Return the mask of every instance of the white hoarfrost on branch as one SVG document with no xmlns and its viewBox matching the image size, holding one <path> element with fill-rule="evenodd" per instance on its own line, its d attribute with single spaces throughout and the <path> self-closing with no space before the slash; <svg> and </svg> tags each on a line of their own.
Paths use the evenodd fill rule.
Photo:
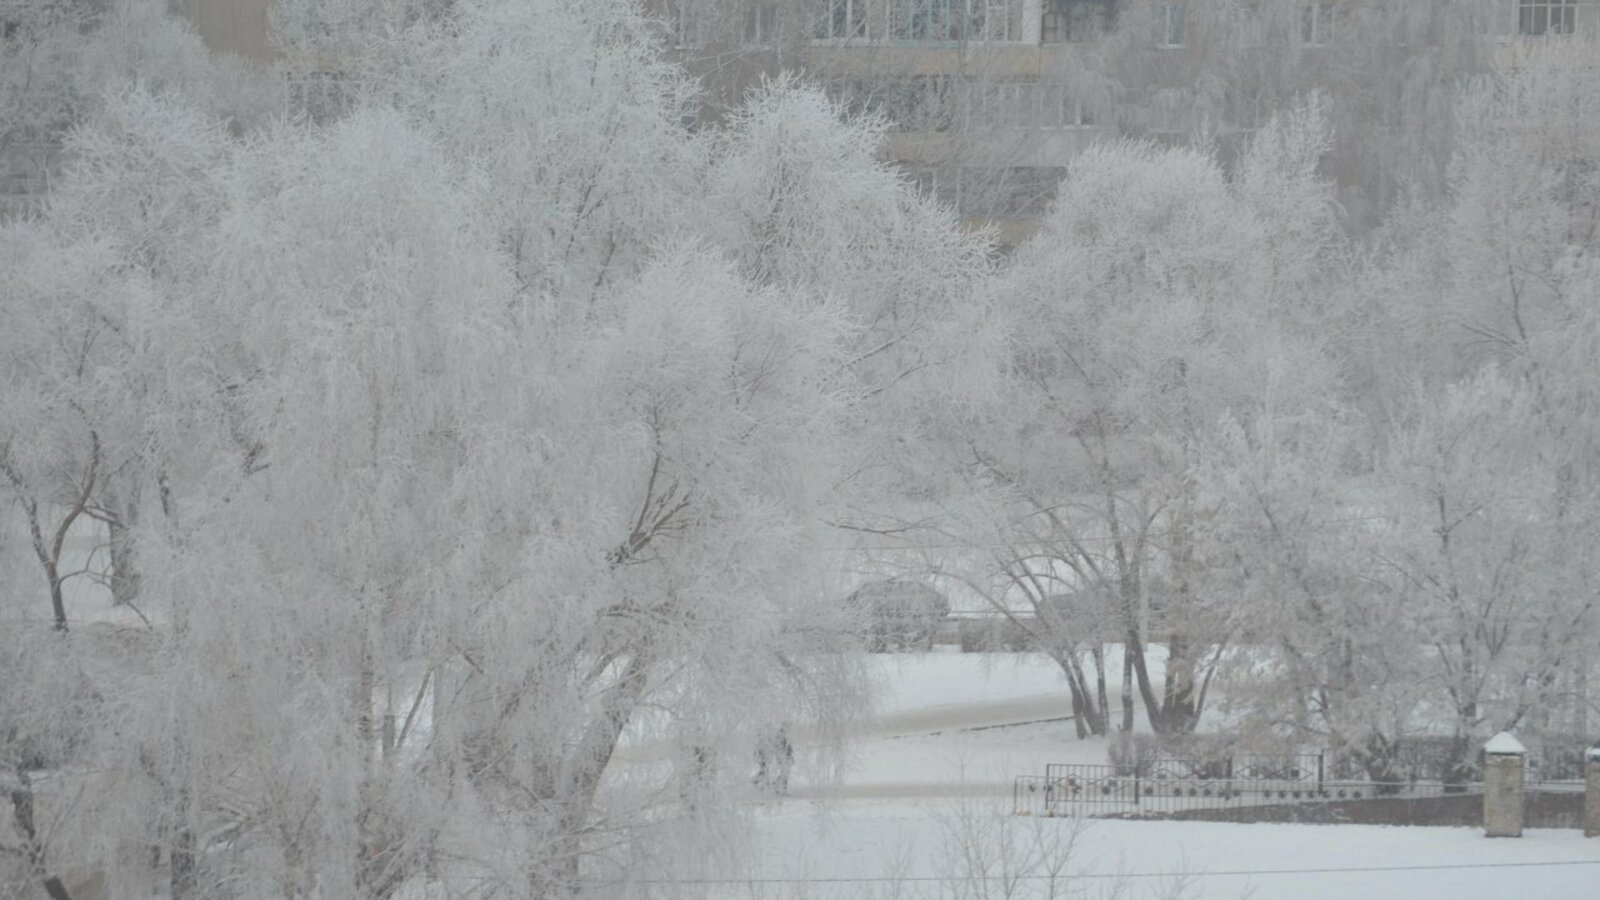
<svg viewBox="0 0 1600 900">
<path fill-rule="evenodd" d="M 6 306 L 31 325 L 6 334 L 7 379 L 5 460 L 46 533 L 104 483 L 145 514 L 120 520 L 139 546 L 138 639 L 69 678 L 30 656 L 5 656 L 8 668 L 46 681 L 0 739 L 7 766 L 46 770 L 117 816 L 77 819 L 38 836 L 39 864 L 101 867 L 126 878 L 161 877 L 173 898 L 201 896 L 218 885 L 288 896 L 389 897 L 406 885 L 463 878 L 542 898 L 651 860 L 674 816 L 718 819 L 759 743 L 789 726 L 808 735 L 806 765 L 831 766 L 830 743 L 865 698 L 840 586 L 819 537 L 892 443 L 917 439 L 914 416 L 880 411 L 925 406 L 971 330 L 969 303 L 991 267 L 986 245 L 874 159 L 875 129 L 844 122 L 818 93 L 788 82 L 755 96 L 743 125 L 714 140 L 677 127 L 688 83 L 657 57 L 649 26 L 625 4 L 481 2 L 363 35 L 367 104 L 336 123 L 280 122 L 240 140 L 193 106 L 137 88 L 120 92 L 74 137 L 72 161 L 38 226 L 13 226 L 27 278 L 7 282 Z M 88 609 L 57 600 L 5 611 L 71 629 L 46 657 L 74 672 Z M 768 160 L 774 108 L 810 111 L 807 141 Z M 676 745 L 686 763 L 666 769 L 617 763 L 619 746 Z M 778 199 L 765 224 L 733 234 L 753 205 Z M 878 210 L 867 228 L 849 210 Z"/>
</svg>

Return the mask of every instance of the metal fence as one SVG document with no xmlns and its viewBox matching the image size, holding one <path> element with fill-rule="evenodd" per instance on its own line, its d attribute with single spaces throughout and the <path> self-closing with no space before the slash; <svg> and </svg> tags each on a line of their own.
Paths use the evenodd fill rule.
<svg viewBox="0 0 1600 900">
<path fill-rule="evenodd" d="M 1559 741 L 1548 739 L 1536 742 L 1529 752 L 1529 767 L 1530 777 L 1552 782 L 1583 781 L 1585 773 L 1586 754 L 1593 740 L 1580 738 L 1570 738 Z"/>
<path fill-rule="evenodd" d="M 1021 776 L 1014 782 L 1014 804 L 1018 814 L 1083 817 L 1163 816 L 1194 810 L 1339 803 L 1377 799 L 1419 799 L 1482 793 L 1481 785 L 1454 785 L 1437 782 L 1388 783 L 1330 778 L 1324 758 L 1314 755 L 1299 757 L 1272 757 L 1219 760 L 1160 760 L 1134 765 L 1049 765 L 1044 776 Z"/>
<path fill-rule="evenodd" d="M 1457 783 L 1425 779 L 1377 782 L 1348 776 L 1319 754 L 1296 756 L 1245 756 L 1221 759 L 1158 758 L 1117 765 L 1053 764 L 1043 774 L 1017 777 L 1013 789 L 1014 810 L 1021 815 L 1073 817 L 1156 817 L 1215 818 L 1242 821 L 1358 821 L 1394 824 L 1440 824 L 1465 825 L 1481 823 L 1483 784 L 1479 781 Z M 1527 827 L 1578 827 L 1581 823 L 1584 782 L 1533 778 L 1524 783 L 1524 816 Z"/>
<path fill-rule="evenodd" d="M 1457 738 L 1438 736 L 1410 736 L 1398 742 L 1387 765 L 1396 778 L 1406 781 L 1480 781 L 1483 773 L 1483 758 L 1481 745 L 1469 742 L 1467 747 Z M 1583 736 L 1563 735 L 1547 735 L 1525 738 L 1529 778 L 1547 781 L 1582 780 L 1585 750 L 1591 740 Z M 1328 754 L 1326 765 L 1328 776 L 1354 780 L 1371 778 L 1361 761 L 1344 754 Z"/>
<path fill-rule="evenodd" d="M 1526 783 L 1524 790 L 1524 825 L 1531 828 L 1582 828 L 1585 797 L 1585 782 L 1580 780 L 1534 780 Z"/>
</svg>

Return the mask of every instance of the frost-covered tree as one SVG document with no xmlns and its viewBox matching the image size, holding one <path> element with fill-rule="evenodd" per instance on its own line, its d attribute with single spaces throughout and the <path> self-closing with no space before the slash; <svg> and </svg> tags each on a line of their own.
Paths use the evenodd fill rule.
<svg viewBox="0 0 1600 900">
<path fill-rule="evenodd" d="M 95 504 L 120 455 L 105 417 L 115 406 L 97 401 L 118 389 L 114 358 L 121 348 L 96 307 L 119 305 L 121 287 L 102 248 L 82 245 L 52 246 L 48 238 L 23 223 L 4 229 L 10 276 L 2 290 L 10 322 L 0 354 L 0 370 L 8 387 L 0 420 L 0 470 L 7 496 L 20 510 L 34 558 L 40 567 L 54 628 L 64 632 L 70 627 L 63 588 L 70 579 L 89 573 L 72 569 L 65 542 L 74 528 L 94 514 Z"/>
<path fill-rule="evenodd" d="M 160 468 L 152 423 L 159 422 L 167 361 L 186 352 L 161 340 L 166 294 L 182 289 L 198 263 L 196 238 L 216 200 L 207 180 L 223 149 L 222 126 L 204 115 L 160 101 L 146 91 L 133 88 L 68 136 L 63 177 L 37 222 L 19 221 L 10 226 L 8 278 L 0 286 L 15 325 L 5 334 L 11 414 L 5 417 L 7 480 L 32 528 L 55 516 L 60 533 L 40 544 L 40 559 L 53 558 L 48 568 L 60 568 L 61 541 L 76 523 L 82 530 L 92 520 L 108 530 L 108 551 L 83 574 L 107 579 L 118 601 L 133 599 L 138 579 L 129 529 L 139 518 L 141 489 L 155 484 Z M 67 611 L 57 603 L 57 626 L 66 628 Z"/>
<path fill-rule="evenodd" d="M 990 236 L 965 233 L 949 208 L 918 194 L 891 168 L 876 162 L 876 150 L 885 136 L 880 122 L 858 119 L 841 128 L 845 111 L 819 91 L 782 78 L 753 90 L 725 129 L 713 135 L 706 190 L 715 223 L 710 232 L 752 281 L 809 294 L 813 303 L 841 303 L 850 323 L 840 373 L 853 391 L 852 415 L 859 423 L 850 432 L 864 467 L 851 475 L 852 503 L 836 512 L 842 522 L 869 527 L 885 522 L 884 503 L 939 496 L 943 491 L 918 449 L 924 437 L 945 438 L 970 420 L 971 409 L 995 386 L 992 361 L 1004 332 L 995 325 Z"/>
<path fill-rule="evenodd" d="M 1038 220 L 1058 183 L 1065 156 L 1097 134 L 1092 125 L 1110 123 L 1113 101 L 1107 80 L 1096 65 L 1101 51 L 1084 44 L 1054 43 L 1043 57 L 1017 51 L 1040 40 L 1040 14 L 1021 0 L 960 6 L 881 0 L 836 3 L 831 0 L 674 0 L 645 5 L 658 19 L 669 50 L 706 88 L 689 114 L 696 127 L 718 128 L 762 82 L 793 72 L 820 86 L 852 115 L 881 118 L 890 134 L 880 148 L 928 194 L 951 206 L 972 227 L 994 224 L 1001 242 L 1013 246 L 1028 230 L 1024 223 Z"/>
<path fill-rule="evenodd" d="M 1485 482 L 1460 490 L 1484 492 L 1484 499 L 1457 504 L 1523 523 L 1495 531 L 1498 540 L 1524 533 L 1524 555 L 1505 565 L 1506 605 L 1537 596 L 1565 604 L 1570 623 L 1554 631 L 1581 641 L 1573 647 L 1538 650 L 1541 665 L 1557 656 L 1570 672 L 1539 675 L 1547 683 L 1537 705 L 1547 710 L 1586 678 L 1592 655 L 1593 574 L 1573 547 L 1589 539 L 1596 498 L 1596 471 L 1586 450 L 1596 434 L 1594 389 L 1578 360 L 1591 357 L 1595 344 L 1594 297 L 1597 195 L 1594 164 L 1600 157 L 1600 134 L 1582 108 L 1592 97 L 1592 39 L 1520 49 L 1494 78 L 1477 86 L 1462 102 L 1462 143 L 1452 168 L 1451 195 L 1389 263 L 1386 317 L 1395 341 L 1420 364 L 1413 376 L 1466 397 L 1495 393 L 1514 415 L 1484 414 L 1470 431 L 1472 439 L 1521 448 L 1520 463 L 1503 457 L 1500 462 L 1530 479 L 1515 494 L 1500 494 Z M 1459 690 L 1470 709 L 1460 717 L 1462 731 L 1481 714 L 1473 691 Z M 1490 691 L 1516 708 L 1520 687 L 1501 684 Z M 1540 671 L 1524 661 L 1525 672 Z"/>
<path fill-rule="evenodd" d="M 50 388 L 57 401 L 74 403 L 85 426 L 81 441 L 97 445 L 75 456 L 96 462 L 92 479 L 83 465 L 57 479 L 86 490 L 81 503 L 66 503 L 68 522 L 87 532 L 91 519 L 107 536 L 89 574 L 106 581 L 119 602 L 136 597 L 139 576 L 129 527 L 140 517 L 151 480 L 141 468 L 147 450 L 139 433 L 113 434 L 108 417 L 136 424 L 147 409 L 140 398 L 151 389 L 145 373 L 124 365 L 123 354 L 149 352 L 133 334 L 150 305 L 142 296 L 167 290 L 192 262 L 176 251 L 195 246 L 181 219 L 192 214 L 191 195 L 204 189 L 204 170 L 218 151 L 221 130 L 246 131 L 274 111 L 277 94 L 266 79 L 238 64 L 211 58 L 196 36 L 159 3 L 124 2 L 109 5 L 25 4 L 4 34 L 7 49 L 21 54 L 16 70 L 28 82 L 6 97 L 15 109 L 1 117 L 24 143 L 42 150 L 40 177 L 73 169 L 99 169 L 92 177 L 69 178 L 50 198 L 48 234 L 36 242 L 35 267 L 19 266 L 12 289 L 51 304 L 78 290 L 79 298 L 47 309 L 32 325 L 58 334 L 52 341 L 27 340 L 28 328 L 13 329 L 21 353 L 54 355 L 53 360 L 34 360 L 53 377 L 77 382 L 80 395 L 67 401 L 60 385 Z M 180 95 L 195 109 L 184 113 L 154 102 L 156 97 Z M 71 488 L 32 485 L 26 492 L 64 496 Z M 66 286 L 67 272 L 84 273 L 82 290 Z M 56 278 L 55 286 L 42 286 L 39 277 Z M 11 487 L 23 491 L 18 470 Z M 82 356 L 75 369 L 67 357 Z"/>
<path fill-rule="evenodd" d="M 609 1 L 600 3 L 471 3 L 442 23 L 422 22 L 384 41 L 375 41 L 368 66 L 355 72 L 358 81 L 386 100 L 391 98 L 474 176 L 473 185 L 503 247 L 513 258 L 522 299 L 561 317 L 578 316 L 614 278 L 637 271 L 658 236 L 694 231 L 684 224 L 704 221 L 693 186 L 698 148 L 680 126 L 678 112 L 693 88 L 681 71 L 660 57 L 652 27 L 630 3 Z"/>
<path fill-rule="evenodd" d="M 1401 780 L 1399 757 L 1407 741 L 1420 734 L 1454 738 L 1450 776 L 1470 781 L 1481 740 L 1500 730 L 1545 731 L 1556 693 L 1552 688 L 1586 656 L 1593 641 L 1592 575 L 1572 559 L 1551 503 L 1557 474 L 1529 392 L 1493 369 L 1466 382 L 1416 396 L 1410 418 L 1377 439 L 1350 414 L 1263 420 L 1226 431 L 1207 481 L 1225 500 L 1218 535 L 1233 551 L 1239 631 L 1251 635 L 1229 667 L 1229 706 L 1249 736 L 1327 747 L 1358 764 L 1376 781 Z"/>
<path fill-rule="evenodd" d="M 1202 478 L 1219 503 L 1213 539 L 1229 549 L 1221 561 L 1235 599 L 1227 613 L 1240 645 L 1222 665 L 1226 689 L 1222 707 L 1240 743 L 1261 748 L 1327 748 L 1359 765 L 1373 781 L 1398 780 L 1395 762 L 1401 740 L 1412 734 L 1431 691 L 1416 645 L 1416 621 L 1412 611 L 1396 601 L 1378 577 L 1382 515 L 1371 504 L 1367 434 L 1359 419 L 1332 406 L 1321 410 L 1258 409 L 1254 416 L 1231 417 L 1216 431 Z"/>
<path fill-rule="evenodd" d="M 2 172 L 41 186 L 55 156 L 56 144 L 62 131 L 80 114 L 84 98 L 74 78 L 83 31 L 94 16 L 93 5 L 87 2 L 38 0 L 6 5 L 0 15 L 0 168 Z"/>
<path fill-rule="evenodd" d="M 1277 593 L 1241 607 L 1282 625 L 1273 634 L 1277 676 L 1243 682 L 1264 693 L 1252 712 L 1307 735 L 1315 732 L 1354 753 L 1374 773 L 1394 777 L 1392 760 L 1406 734 L 1429 730 L 1455 738 L 1456 772 L 1469 771 L 1477 742 L 1503 727 L 1550 733 L 1583 729 L 1586 685 L 1594 656 L 1594 572 L 1578 546 L 1591 539 L 1596 484 L 1591 457 L 1594 387 L 1575 362 L 1593 353 L 1593 118 L 1566 114 L 1588 95 L 1582 41 L 1531 49 L 1462 100 L 1460 149 L 1451 165 L 1450 193 L 1435 206 L 1419 204 L 1397 214 L 1364 277 L 1363 297 L 1337 342 L 1351 387 L 1344 426 L 1313 455 L 1303 441 L 1279 447 L 1247 430 L 1234 443 L 1241 463 L 1227 477 L 1241 528 L 1274 535 L 1240 560 L 1246 598 L 1252 583 Z M 1332 502 L 1319 516 L 1306 492 L 1313 487 Z M 1305 522 L 1295 540 L 1280 539 L 1285 523 Z"/>
<path fill-rule="evenodd" d="M 1436 409 L 1424 410 L 1414 425 L 1397 434 L 1388 464 L 1380 473 L 1393 513 L 1379 576 L 1419 626 L 1419 641 L 1433 650 L 1425 656 L 1440 691 L 1438 710 L 1448 714 L 1462 764 L 1469 766 L 1478 741 L 1488 734 L 1524 726 L 1538 728 L 1529 713 L 1552 700 L 1549 689 L 1566 667 L 1589 658 L 1596 601 L 1587 565 L 1567 557 L 1571 546 L 1562 531 L 1574 527 L 1559 507 L 1588 498 L 1562 496 L 1564 472 L 1546 444 L 1550 434 L 1537 423 L 1534 393 L 1491 370 L 1447 391 Z"/>
<path fill-rule="evenodd" d="M 102 108 L 105 94 L 120 92 L 135 82 L 154 94 L 180 93 L 241 131 L 256 126 L 281 109 L 281 92 L 264 73 L 237 60 L 212 57 L 192 29 L 160 0 L 17 0 L 0 6 L 0 170 L 33 187 L 33 196 L 4 196 L 16 212 L 29 212 L 42 197 L 44 185 L 63 161 L 62 140 L 72 128 L 90 119 Z"/>
<path fill-rule="evenodd" d="M 872 159 L 870 126 L 842 122 L 820 95 L 786 83 L 754 101 L 747 124 L 714 141 L 677 126 L 683 78 L 655 58 L 652 34 L 626 5 L 487 3 L 369 39 L 366 107 L 337 122 L 286 121 L 241 140 L 181 99 L 125 90 L 75 140 L 75 161 L 20 252 L 45 275 L 59 256 L 74 255 L 87 285 L 97 276 L 139 300 L 113 309 L 93 290 L 6 293 L 7 312 L 36 311 L 70 338 L 114 312 L 115 444 L 162 513 L 127 522 L 141 553 L 138 639 L 91 695 L 106 713 L 63 719 L 90 736 L 47 764 L 106 810 L 52 837 L 49 853 L 80 867 L 92 859 L 126 879 L 161 875 L 176 898 L 218 887 L 277 896 L 390 896 L 404 885 L 457 878 L 552 897 L 650 856 L 673 818 L 717 819 L 757 743 L 779 727 L 832 736 L 861 699 L 838 585 L 818 532 L 873 485 L 888 453 L 873 436 L 904 442 L 957 355 L 989 265 L 986 245 Z M 9 446 L 44 459 L 74 420 L 52 406 Z M 17 357 L 76 390 L 71 360 L 27 338 L 17 335 Z M 811 111 L 805 143 L 782 147 L 773 110 Z M 671 747 L 672 768 L 618 758 Z M 79 761 L 117 775 L 102 781 L 64 771 Z M 897 280 L 902 266 L 927 270 L 922 281 Z M 870 228 L 841 213 L 874 209 Z M 33 655 L 2 657 L 28 670 Z"/>
<path fill-rule="evenodd" d="M 1331 369 L 1310 333 L 1308 288 L 1317 282 L 1332 239 L 1327 186 L 1314 174 L 1323 134 L 1315 110 L 1282 120 L 1262 135 L 1235 184 L 1228 183 L 1214 159 L 1199 151 L 1131 143 L 1090 150 L 1074 166 L 1042 231 L 1017 251 L 1007 292 L 1019 327 L 1008 362 L 1015 391 L 996 421 L 1005 425 L 994 440 L 974 444 L 974 459 L 995 483 L 1015 493 L 1018 546 L 1032 548 L 1074 589 L 1109 596 L 1127 647 L 1125 681 L 1136 687 L 1156 731 L 1191 731 L 1203 707 L 1211 670 L 1226 636 L 1213 542 L 1206 540 L 1215 503 L 1199 489 L 1196 475 L 1205 457 L 1205 437 L 1225 412 L 1253 409 L 1264 373 L 1279 371 L 1272 406 L 1300 409 L 1330 387 Z M 1154 641 L 1167 645 L 1166 683 L 1155 685 L 1146 667 L 1145 647 Z M 1132 696 L 1125 697 L 1124 722 L 1131 725 Z M 1267 229 L 1304 239 L 1267 238 Z M 1301 360 L 1290 370 L 1274 363 L 1283 359 Z"/>
<path fill-rule="evenodd" d="M 1454 152 L 1456 100 L 1468 79 L 1489 72 L 1506 6 L 1496 0 L 1372 0 L 1360 3 L 1309 3 L 1298 0 L 1194 0 L 1181 4 L 1136 0 L 1118 4 L 1115 33 L 1101 64 L 1119 99 L 1119 126 L 1128 133 L 1181 140 L 1215 140 L 1225 148 L 1238 148 L 1273 115 L 1293 108 L 1307 93 L 1323 94 L 1334 135 L 1323 169 L 1340 184 L 1340 198 L 1351 215 L 1346 225 L 1363 230 L 1380 222 L 1389 207 L 1410 191 L 1435 199 L 1443 194 L 1447 166 Z"/>
</svg>

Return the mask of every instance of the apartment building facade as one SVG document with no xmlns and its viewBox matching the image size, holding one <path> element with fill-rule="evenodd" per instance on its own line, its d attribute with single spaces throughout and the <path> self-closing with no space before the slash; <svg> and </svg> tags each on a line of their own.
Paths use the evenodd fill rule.
<svg viewBox="0 0 1600 900">
<path fill-rule="evenodd" d="M 1424 127 L 1418 110 L 1439 104 L 1439 87 L 1413 84 L 1430 66 L 1438 79 L 1483 70 L 1499 48 L 1519 41 L 1600 32 L 1600 3 L 1593 0 L 1426 0 L 1408 4 L 1364 0 L 659 0 L 671 51 L 703 77 L 712 116 L 761 76 L 782 69 L 800 70 L 818 79 L 853 109 L 881 112 L 892 124 L 885 153 L 926 188 L 956 206 L 969 221 L 999 224 L 1003 244 L 1028 234 L 1071 159 L 1095 141 L 1118 134 L 1173 141 L 1203 138 L 1220 147 L 1225 158 L 1272 113 L 1313 89 L 1380 98 L 1380 103 L 1348 109 L 1342 128 L 1374 151 L 1394 155 Z M 1389 174 L 1387 183 L 1360 186 L 1373 161 L 1351 153 L 1333 177 L 1351 183 L 1352 205 L 1378 208 L 1408 173 Z M 1383 98 L 1391 87 L 1412 97 Z"/>
<path fill-rule="evenodd" d="M 1269 114 L 1308 90 L 1330 88 L 1356 94 L 1380 94 L 1384 79 L 1410 77 L 1384 71 L 1454 46 L 1487 55 L 1519 38 L 1550 39 L 1600 31 L 1599 0 L 1110 0 L 641 0 L 662 23 L 664 50 L 702 79 L 706 104 L 686 117 L 686 124 L 713 120 L 762 78 L 788 69 L 814 77 L 851 110 L 879 113 L 891 124 L 884 153 L 924 188 L 955 206 L 968 221 L 998 224 L 1003 244 L 1029 233 L 1070 160 L 1094 141 L 1121 134 L 1167 140 L 1208 137 L 1225 151 L 1262 123 Z M 348 104 L 349 83 L 335 58 L 285 59 L 272 32 L 272 0 L 169 0 L 214 50 L 281 67 L 292 110 L 318 117 L 334 116 Z M 1408 110 L 1382 107 L 1355 113 L 1350 127 L 1376 129 L 1362 140 L 1393 156 L 1383 134 L 1407 129 Z M 13 10 L 41 0 L 0 0 L 0 23 L 9 39 L 17 32 Z M 23 179 L 5 169 L 5 192 L 35 191 L 38 179 Z M 1352 180 L 1365 176 L 1358 158 L 1334 176 Z M 29 172 L 40 172 L 36 140 Z"/>
</svg>

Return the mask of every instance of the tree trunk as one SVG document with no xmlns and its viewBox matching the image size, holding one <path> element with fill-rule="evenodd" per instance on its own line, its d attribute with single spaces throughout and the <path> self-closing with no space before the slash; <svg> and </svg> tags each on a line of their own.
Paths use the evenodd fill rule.
<svg viewBox="0 0 1600 900">
<path fill-rule="evenodd" d="M 54 624 L 56 630 L 62 632 L 68 631 L 67 615 L 65 611 L 62 581 L 55 561 L 51 560 L 43 563 L 49 586 Z"/>
<path fill-rule="evenodd" d="M 600 782 L 616 748 L 617 742 L 644 694 L 648 679 L 649 649 L 646 645 L 636 650 L 623 672 L 602 696 L 600 717 L 592 723 L 568 760 L 563 776 L 556 781 L 558 815 L 554 839 L 534 849 L 536 863 L 530 876 L 530 887 L 537 898 L 558 898 L 570 896 L 577 892 L 582 854 L 581 835 L 587 823 Z"/>
<path fill-rule="evenodd" d="M 1132 625 L 1128 628 L 1124 654 L 1131 662 L 1138 690 L 1143 701 L 1152 730 L 1158 734 L 1165 734 L 1168 730 L 1161 700 L 1156 696 L 1145 658 L 1145 647 L 1138 633 L 1137 625 Z"/>
<path fill-rule="evenodd" d="M 369 764 L 376 754 L 373 703 L 375 676 L 366 615 L 362 615 L 360 623 L 362 630 L 357 656 L 357 670 L 351 686 L 351 697 L 358 743 L 363 764 Z"/>
<path fill-rule="evenodd" d="M 194 895 L 198 885 L 197 854 L 194 832 L 185 821 L 176 828 L 172 836 L 173 843 L 169 852 L 169 878 L 170 890 L 173 900 L 184 900 Z"/>
<path fill-rule="evenodd" d="M 1089 683 L 1074 648 L 1052 655 L 1067 678 L 1072 705 L 1074 726 L 1078 737 L 1083 739 L 1091 735 L 1101 735 L 1105 734 L 1106 720 L 1104 706 L 1097 707 Z"/>
<path fill-rule="evenodd" d="M 1104 736 L 1107 731 L 1107 712 L 1103 706 L 1091 704 L 1088 710 L 1088 718 L 1086 724 L 1091 734 L 1095 736 Z"/>
<path fill-rule="evenodd" d="M 1099 713 L 1101 729 L 1098 733 L 1104 735 L 1109 729 L 1108 725 L 1110 714 L 1107 686 L 1104 645 L 1097 642 L 1094 653 L 1094 657 L 1097 670 L 1097 706 Z"/>
<path fill-rule="evenodd" d="M 1104 674 L 1102 662 L 1097 652 L 1094 657 L 1097 666 L 1096 673 L 1098 688 L 1096 695 L 1090 695 L 1090 685 L 1087 676 L 1082 676 L 1082 688 L 1088 703 L 1086 724 L 1091 734 L 1097 736 L 1105 736 L 1107 728 L 1108 710 L 1105 703 Z"/>
<path fill-rule="evenodd" d="M 1123 655 L 1123 671 L 1121 689 L 1122 719 L 1121 731 L 1127 733 L 1132 731 L 1135 725 L 1136 709 L 1133 683 L 1134 679 L 1132 654 L 1125 644 Z"/>
<path fill-rule="evenodd" d="M 1076 683 L 1069 677 L 1068 681 L 1069 691 L 1072 707 L 1072 719 L 1077 738 L 1081 740 L 1085 739 L 1090 735 L 1084 716 L 1085 699 Z"/>
<path fill-rule="evenodd" d="M 68 630 L 62 590 L 62 579 L 59 573 L 65 539 L 72 526 L 84 512 L 98 482 L 100 447 L 98 434 L 91 430 L 89 434 L 91 450 L 84 479 L 76 497 L 47 542 L 40 520 L 38 500 L 25 491 L 25 483 L 17 471 L 0 458 L 0 470 L 11 483 L 23 508 L 29 530 L 32 547 L 47 576 L 49 583 L 55 629 L 64 632 Z"/>
<path fill-rule="evenodd" d="M 109 549 L 111 564 L 110 587 L 114 605 L 123 605 L 134 601 L 139 595 L 141 577 L 137 570 L 135 549 L 130 527 L 134 513 L 130 508 L 126 522 L 122 516 L 112 518 L 108 521 Z"/>
<path fill-rule="evenodd" d="M 1194 700 L 1195 687 L 1194 662 L 1187 637 L 1174 633 L 1170 639 L 1163 698 L 1164 718 L 1170 733 L 1192 732 L 1197 724 L 1198 713 Z"/>
<path fill-rule="evenodd" d="M 25 498 L 22 504 L 35 554 L 46 576 L 51 604 L 54 626 L 57 631 L 68 632 L 68 622 L 64 604 L 63 583 L 59 570 L 61 547 L 66 532 L 76 517 L 75 511 L 61 523 L 54 543 L 47 543 L 39 517 L 37 502 Z"/>
<path fill-rule="evenodd" d="M 19 770 L 17 774 L 20 785 L 9 792 L 15 829 L 24 841 L 26 855 L 33 875 L 39 882 L 51 900 L 72 900 L 72 896 L 59 876 L 48 870 L 45 847 L 37 833 L 34 815 L 34 796 L 26 776 Z"/>
<path fill-rule="evenodd" d="M 1377 792 L 1386 795 L 1397 793 L 1403 780 L 1399 765 L 1399 742 L 1384 739 L 1381 735 L 1374 735 L 1359 749 L 1358 754 L 1364 769 L 1373 782 L 1378 784 Z"/>
<path fill-rule="evenodd" d="M 1589 693 L 1588 687 L 1589 671 L 1589 659 L 1587 651 L 1581 649 L 1577 651 L 1579 658 L 1575 673 L 1573 697 L 1573 716 L 1569 727 L 1573 735 L 1589 735 L 1588 721 Z"/>
</svg>

